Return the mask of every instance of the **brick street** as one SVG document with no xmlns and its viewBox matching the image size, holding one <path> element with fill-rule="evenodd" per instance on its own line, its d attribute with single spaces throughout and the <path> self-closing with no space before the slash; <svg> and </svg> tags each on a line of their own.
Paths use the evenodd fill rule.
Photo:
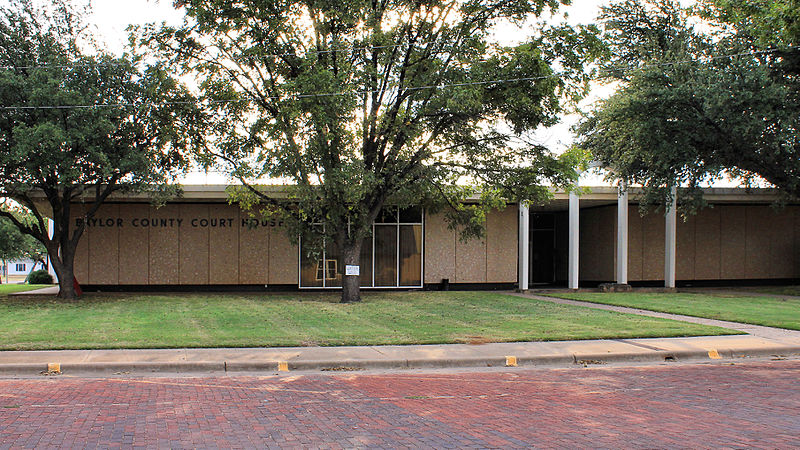
<svg viewBox="0 0 800 450">
<path fill-rule="evenodd" d="M 800 360 L 738 362 L 734 364 L 684 364 L 635 367 L 591 366 L 587 368 L 553 369 L 512 368 L 469 372 L 449 371 L 376 373 L 285 374 L 270 376 L 71 378 L 67 376 L 0 380 L 0 448 L 90 447 L 233 448 L 272 447 L 352 448 L 357 447 L 427 447 L 444 448 L 525 447 L 564 448 L 587 447 L 747 447 L 786 448 L 800 446 Z"/>
</svg>

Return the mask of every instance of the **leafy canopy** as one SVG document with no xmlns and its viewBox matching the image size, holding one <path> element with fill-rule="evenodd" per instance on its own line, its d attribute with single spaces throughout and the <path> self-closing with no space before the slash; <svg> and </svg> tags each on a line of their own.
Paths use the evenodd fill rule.
<svg viewBox="0 0 800 450">
<path fill-rule="evenodd" d="M 70 210 L 74 201 L 87 203 L 86 215 L 91 217 L 111 193 L 120 190 L 135 190 L 163 184 L 182 170 L 186 163 L 185 150 L 193 144 L 191 133 L 197 118 L 193 99 L 162 66 L 144 64 L 140 58 L 131 55 L 111 56 L 95 46 L 82 18 L 83 10 L 77 9 L 67 0 L 56 0 L 47 8 L 37 9 L 30 0 L 12 0 L 0 8 L 0 86 L 0 196 L 13 199 L 34 216 L 32 221 L 22 221 L 6 210 L 0 212 L 23 232 L 36 238 L 46 246 L 59 276 L 71 297 L 73 256 L 84 226 L 70 226 Z M 54 234 L 50 238 L 45 217 L 54 219 Z"/>
<path fill-rule="evenodd" d="M 151 43 L 196 78 L 202 103 L 206 105 L 209 152 L 202 154 L 208 164 L 220 162 L 246 187 L 233 191 L 234 199 L 284 217 L 292 233 L 309 231 L 311 223 L 322 223 L 324 232 L 341 247 L 348 242 L 360 242 L 383 206 L 421 204 L 434 211 L 444 207 L 453 224 L 465 225 L 467 234 L 481 234 L 484 212 L 508 199 L 540 200 L 548 195 L 543 183 L 568 184 L 574 175 L 574 154 L 560 159 L 528 138 L 535 128 L 554 124 L 567 103 L 584 95 L 588 77 L 583 65 L 600 51 L 593 28 L 538 27 L 534 36 L 515 46 L 492 44 L 492 28 L 502 23 L 509 28 L 541 16 L 569 0 L 512 0 L 500 2 L 480 0 L 267 0 L 194 0 L 178 3 L 186 9 L 187 19 L 183 27 L 151 29 Z M 258 183 L 285 185 L 278 191 L 258 187 Z M 477 202 L 466 206 L 461 200 L 477 194 Z"/>
<path fill-rule="evenodd" d="M 747 183 L 763 179 L 794 198 L 800 195 L 800 159 L 798 153 L 800 117 L 800 100 L 797 74 L 786 63 L 798 57 L 798 49 L 790 46 L 792 33 L 788 21 L 778 34 L 773 27 L 779 23 L 765 19 L 785 10 L 775 2 L 705 1 L 702 10 L 684 9 L 674 0 L 651 0 L 644 2 L 627 0 L 602 8 L 603 37 L 613 54 L 604 67 L 607 80 L 620 83 L 619 91 L 595 108 L 579 128 L 581 143 L 612 169 L 614 177 L 645 186 L 648 200 L 660 202 L 669 196 L 667 187 L 678 185 L 688 187 L 688 199 L 700 201 L 700 187 L 727 175 L 739 176 Z"/>
<path fill-rule="evenodd" d="M 43 260 L 46 253 L 46 251 L 40 242 L 28 235 L 22 234 L 16 226 L 10 220 L 0 217 L 0 260 L 9 260 L 26 258 L 38 261 Z M 30 222 L 32 218 L 30 216 L 26 217 L 23 213 L 3 207 L 4 209 L 8 210 L 17 217 L 21 221 L 26 222 Z"/>
</svg>

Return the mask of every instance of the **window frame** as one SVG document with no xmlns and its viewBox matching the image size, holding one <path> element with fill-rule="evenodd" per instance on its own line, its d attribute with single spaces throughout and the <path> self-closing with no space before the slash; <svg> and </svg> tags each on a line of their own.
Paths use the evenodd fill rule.
<svg viewBox="0 0 800 450">
<path fill-rule="evenodd" d="M 426 211 L 420 207 L 420 222 L 400 222 L 400 208 L 396 206 L 391 206 L 395 211 L 395 222 L 372 222 L 372 227 L 371 246 L 372 244 L 371 271 L 371 281 L 369 286 L 360 286 L 361 289 L 420 289 L 424 287 L 425 237 L 425 225 Z M 388 285 L 375 286 L 375 265 L 376 261 L 375 252 L 375 229 L 376 225 L 387 226 L 395 226 L 396 239 L 395 246 L 395 285 Z M 400 285 L 400 226 L 420 226 L 421 237 L 420 250 L 420 283 L 417 285 Z M 302 281 L 303 254 L 302 249 L 302 237 L 298 237 L 298 288 L 303 290 L 342 289 L 342 286 L 327 286 L 327 274 L 323 277 L 322 286 L 303 286 Z M 321 255 L 321 261 L 327 261 L 327 255 L 326 244 L 323 240 L 323 247 Z"/>
</svg>

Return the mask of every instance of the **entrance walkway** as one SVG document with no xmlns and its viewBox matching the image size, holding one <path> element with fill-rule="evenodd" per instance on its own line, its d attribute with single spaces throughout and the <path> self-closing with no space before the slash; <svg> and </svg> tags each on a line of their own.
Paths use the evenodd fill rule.
<svg viewBox="0 0 800 450">
<path fill-rule="evenodd" d="M 610 305 L 551 297 L 525 293 L 509 293 L 513 295 L 561 304 L 585 307 L 630 314 L 675 320 L 736 330 L 757 337 L 784 342 L 796 342 L 800 345 L 800 331 L 782 329 L 755 325 L 675 314 L 658 312 L 642 309 Z"/>
</svg>

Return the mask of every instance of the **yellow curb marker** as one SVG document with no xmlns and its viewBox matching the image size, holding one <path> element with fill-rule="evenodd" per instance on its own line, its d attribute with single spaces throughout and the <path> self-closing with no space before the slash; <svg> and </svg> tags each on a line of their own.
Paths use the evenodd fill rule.
<svg viewBox="0 0 800 450">
<path fill-rule="evenodd" d="M 506 356 L 506 367 L 517 367 L 517 360 L 516 356 Z"/>
<path fill-rule="evenodd" d="M 50 373 L 55 373 L 59 374 L 61 373 L 60 364 L 61 363 L 48 363 L 47 368 L 47 372 Z"/>
<path fill-rule="evenodd" d="M 714 359 L 722 359 L 722 357 L 721 357 L 716 349 L 711 349 L 713 350 L 709 350 L 708 353 L 709 358 Z"/>
<path fill-rule="evenodd" d="M 289 371 L 288 364 L 287 362 L 279 362 L 278 365 L 278 371 L 288 372 Z"/>
</svg>

